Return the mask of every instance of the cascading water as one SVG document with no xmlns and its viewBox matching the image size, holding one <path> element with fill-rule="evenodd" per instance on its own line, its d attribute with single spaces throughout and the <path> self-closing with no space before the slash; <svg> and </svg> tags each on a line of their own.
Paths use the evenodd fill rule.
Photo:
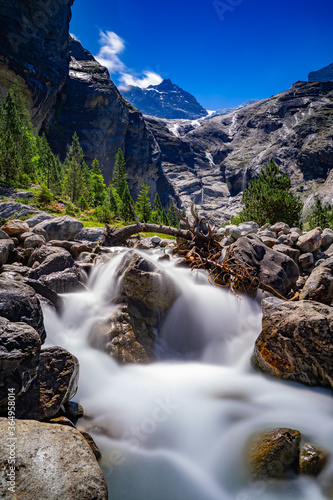
<svg viewBox="0 0 333 500">
<path fill-rule="evenodd" d="M 170 310 L 157 336 L 156 351 L 159 361 L 148 365 L 120 365 L 107 355 L 89 347 L 88 336 L 95 322 L 110 315 L 114 307 L 111 300 L 117 293 L 117 284 L 114 274 L 124 254 L 122 253 L 103 266 L 96 266 L 88 282 L 89 292 L 64 295 L 65 304 L 61 317 L 50 309 L 45 309 L 45 321 L 49 345 L 59 345 L 66 348 L 80 359 L 79 391 L 75 399 L 80 401 L 89 417 L 79 422 L 95 439 L 102 452 L 101 466 L 106 476 L 111 500 L 318 500 L 325 499 L 320 483 L 332 470 L 332 463 L 327 467 L 322 479 L 318 480 L 302 477 L 276 482 L 264 481 L 248 482 L 244 461 L 244 449 L 249 438 L 256 431 L 278 427 L 288 427 L 300 430 L 307 440 L 323 446 L 333 454 L 333 410 L 330 392 L 281 381 L 253 372 L 250 363 L 254 342 L 260 331 L 261 313 L 259 304 L 248 299 L 239 300 L 231 292 L 208 285 L 206 276 L 163 264 L 167 271 L 183 291 Z M 156 255 L 145 253 L 145 257 L 156 260 Z"/>
</svg>

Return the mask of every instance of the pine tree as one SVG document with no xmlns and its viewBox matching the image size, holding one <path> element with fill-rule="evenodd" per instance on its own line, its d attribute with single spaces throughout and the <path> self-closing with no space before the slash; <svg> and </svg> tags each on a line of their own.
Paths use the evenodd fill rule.
<svg viewBox="0 0 333 500">
<path fill-rule="evenodd" d="M 132 211 L 131 205 L 134 206 L 134 202 L 131 196 L 127 182 L 126 183 L 125 187 L 121 201 L 121 215 L 124 221 L 128 222 L 134 219 L 133 209 Z"/>
<path fill-rule="evenodd" d="M 79 198 L 82 196 L 86 197 L 89 192 L 89 180 L 90 176 L 88 167 L 84 161 L 84 156 L 77 133 L 75 131 L 73 138 L 65 163 L 64 189 L 66 194 L 71 198 L 72 203 L 78 202 Z"/>
<path fill-rule="evenodd" d="M 33 133 L 33 127 L 31 122 L 30 115 L 27 109 L 25 99 L 22 92 L 17 80 L 17 78 L 9 91 L 15 103 L 17 111 L 19 115 L 22 124 L 28 132 Z"/>
<path fill-rule="evenodd" d="M 136 207 L 138 218 L 140 222 L 148 222 L 150 218 L 151 212 L 151 205 L 150 200 L 148 195 L 149 191 L 149 186 L 145 184 L 142 184 L 140 190 L 140 191 L 136 205 Z"/>
<path fill-rule="evenodd" d="M 161 202 L 160 197 L 158 193 L 156 193 L 153 204 L 152 220 L 157 223 L 162 223 L 160 224 L 168 225 L 169 223 L 167 215 L 165 210 Z"/>
<path fill-rule="evenodd" d="M 43 132 L 42 136 L 37 137 L 37 148 L 38 154 L 37 169 L 37 173 L 38 181 L 45 184 L 49 189 L 58 194 L 61 192 L 61 187 L 63 174 L 62 169 L 62 165 L 58 157 L 54 155 L 50 148 L 47 140 Z"/>
<path fill-rule="evenodd" d="M 122 150 L 119 148 L 116 155 L 115 164 L 114 163 L 112 182 L 114 187 L 117 191 L 121 199 L 125 189 L 126 182 L 127 184 L 125 170 L 126 164 Z"/>
<path fill-rule="evenodd" d="M 121 205 L 121 200 L 117 192 L 111 184 L 108 189 L 108 193 L 109 203 L 110 209 L 114 217 L 117 217 L 119 213 Z"/>
<path fill-rule="evenodd" d="M 101 205 L 104 203 L 107 194 L 106 191 L 106 187 L 103 176 L 101 172 L 98 160 L 95 158 L 91 166 L 90 179 L 90 188 L 91 200 L 94 207 Z"/>
<path fill-rule="evenodd" d="M 299 197 L 291 192 L 291 182 L 288 176 L 280 172 L 278 166 L 271 159 L 269 163 L 260 173 L 257 179 L 251 180 L 248 187 L 244 192 L 242 198 L 243 209 L 232 221 L 237 223 L 252 220 L 256 222 L 260 225 L 267 223 L 273 224 L 279 221 L 285 222 L 291 226 L 295 225 L 299 225 L 302 208 L 302 204 Z"/>
<path fill-rule="evenodd" d="M 167 216 L 168 216 L 169 224 L 172 227 L 178 227 L 179 225 L 179 221 L 174 207 L 173 204 L 171 204 L 168 211 Z"/>
<path fill-rule="evenodd" d="M 20 174 L 22 171 L 22 159 L 21 157 L 11 130 L 6 130 L 2 136 L 0 142 L 0 179 L 1 185 L 7 187 L 16 186 L 18 183 Z"/>
</svg>

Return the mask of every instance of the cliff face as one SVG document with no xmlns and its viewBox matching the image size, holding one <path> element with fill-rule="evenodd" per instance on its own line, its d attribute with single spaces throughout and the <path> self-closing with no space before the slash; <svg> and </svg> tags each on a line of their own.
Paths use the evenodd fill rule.
<svg viewBox="0 0 333 500">
<path fill-rule="evenodd" d="M 7 0 L 0 3 L 0 96 L 3 98 L 14 81 L 17 78 L 24 92 L 34 125 L 39 129 L 46 117 L 58 94 L 66 81 L 68 73 L 68 33 L 71 14 L 71 6 L 75 0 L 22 0 Z"/>
<path fill-rule="evenodd" d="M 129 182 L 133 193 L 137 193 L 142 182 L 150 184 L 153 194 L 156 190 L 157 165 L 159 157 L 159 149 L 153 136 L 147 129 L 141 113 L 128 104 L 120 94 L 110 78 L 107 70 L 98 63 L 88 51 L 83 48 L 79 42 L 71 39 L 69 47 L 70 62 L 69 67 L 69 76 L 44 126 L 45 131 L 53 150 L 63 159 L 76 130 L 89 165 L 95 157 L 99 160 L 102 172 L 107 182 L 111 180 L 114 161 L 117 150 L 120 146 L 125 153 L 127 164 Z"/>
<path fill-rule="evenodd" d="M 111 80 L 108 73 L 79 42 L 70 39 L 68 31 L 73 0 L 7 0 L 0 4 L 0 95 L 3 99 L 14 80 L 18 79 L 23 92 L 35 127 L 45 131 L 53 149 L 63 160 L 76 130 L 78 134 L 89 165 L 95 157 L 100 161 L 102 171 L 107 182 L 111 180 L 115 156 L 119 147 L 123 148 L 127 164 L 129 185 L 134 196 L 138 193 L 141 184 L 145 181 L 151 188 L 151 196 L 155 195 L 159 164 L 159 148 L 153 136 L 147 129 L 141 113 L 135 109 L 121 96 Z"/>
<path fill-rule="evenodd" d="M 218 116 L 201 122 L 199 127 L 195 122 L 191 127 L 187 124 L 153 118 L 148 121 L 160 147 L 162 156 L 162 172 L 172 185 L 177 197 L 187 206 L 194 200 L 208 217 L 218 223 L 233 215 L 240 207 L 241 194 L 251 178 L 255 177 L 271 158 L 291 177 L 294 189 L 300 193 L 304 200 L 307 209 L 312 204 L 318 187 L 325 182 L 332 183 L 329 173 L 333 167 L 333 82 L 319 83 L 298 82 L 289 90 L 225 116 Z M 326 192 L 328 188 L 318 192 Z"/>
</svg>

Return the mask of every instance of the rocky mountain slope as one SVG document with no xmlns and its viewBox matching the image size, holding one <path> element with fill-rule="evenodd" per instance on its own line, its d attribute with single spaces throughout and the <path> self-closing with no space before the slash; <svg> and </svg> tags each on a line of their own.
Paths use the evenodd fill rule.
<svg viewBox="0 0 333 500">
<path fill-rule="evenodd" d="M 145 89 L 134 86 L 129 86 L 128 90 L 122 90 L 122 95 L 134 106 L 140 110 L 143 114 L 153 116 L 169 119 L 187 119 L 192 120 L 201 118 L 207 116 L 207 112 L 198 102 L 195 97 L 178 86 L 172 83 L 170 79 L 165 79 L 158 85 L 151 85 Z"/>
<path fill-rule="evenodd" d="M 255 103 L 259 101 L 259 99 L 252 99 L 233 108 L 222 108 L 215 111 L 205 118 L 205 119 L 209 119 L 216 116 L 229 114 L 235 111 L 237 111 L 243 108 Z"/>
<path fill-rule="evenodd" d="M 298 82 L 288 90 L 270 98 L 254 104 L 228 115 L 216 117 L 196 123 L 194 128 L 189 127 L 184 131 L 180 126 L 175 136 L 175 122 L 153 118 L 145 118 L 161 149 L 163 173 L 173 186 L 177 197 L 187 206 L 193 201 L 198 204 L 206 215 L 218 223 L 234 214 L 240 206 L 241 193 L 251 178 L 255 177 L 272 157 L 282 170 L 290 176 L 295 190 L 299 190 L 306 202 L 306 208 L 312 205 L 317 188 L 327 180 L 326 191 L 330 189 L 332 176 L 328 175 L 333 166 L 333 83 L 314 83 Z"/>
<path fill-rule="evenodd" d="M 308 82 L 312 82 L 333 81 L 333 63 L 317 71 L 311 72 L 309 73 L 308 78 Z"/>
</svg>

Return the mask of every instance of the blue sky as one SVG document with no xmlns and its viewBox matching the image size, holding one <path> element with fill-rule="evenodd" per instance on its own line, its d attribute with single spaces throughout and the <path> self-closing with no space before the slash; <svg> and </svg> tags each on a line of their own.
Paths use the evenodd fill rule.
<svg viewBox="0 0 333 500">
<path fill-rule="evenodd" d="M 144 85 L 149 82 L 158 83 L 159 78 L 169 78 L 179 86 L 192 93 L 207 110 L 233 106 L 254 98 L 264 98 L 285 90 L 298 80 L 306 80 L 309 72 L 323 67 L 333 62 L 333 0 L 214 0 L 76 0 L 72 9 L 71 31 L 89 51 L 105 60 L 109 66 L 112 78 L 117 85 L 134 82 Z"/>
</svg>

